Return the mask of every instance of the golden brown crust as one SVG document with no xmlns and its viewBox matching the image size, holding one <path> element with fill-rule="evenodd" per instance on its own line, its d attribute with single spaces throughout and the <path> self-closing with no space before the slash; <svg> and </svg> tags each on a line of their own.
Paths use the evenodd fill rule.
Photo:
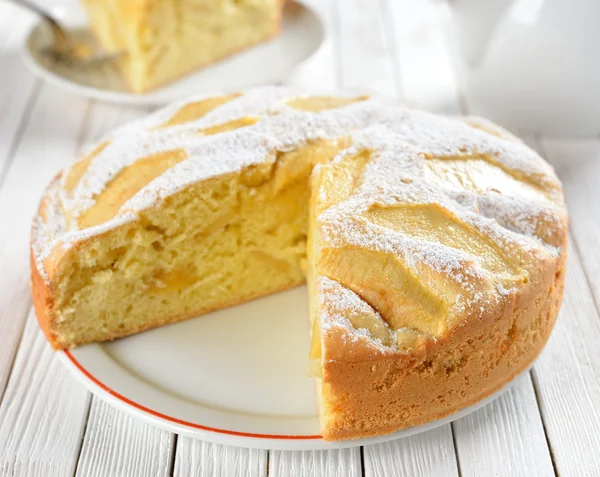
<svg viewBox="0 0 600 477">
<path fill-rule="evenodd" d="M 34 254 L 33 249 L 30 249 L 31 284 L 32 292 L 32 299 L 35 312 L 37 318 L 41 329 L 45 335 L 53 349 L 58 350 L 66 347 L 58 341 L 58 337 L 53 330 L 54 316 L 52 311 L 54 302 L 53 295 L 50 284 L 46 282 L 38 270 Z"/>
<path fill-rule="evenodd" d="M 32 301 L 37 319 L 41 329 L 45 335 L 53 349 L 57 350 L 65 348 L 59 343 L 58 336 L 53 331 L 54 315 L 53 311 L 54 307 L 54 296 L 50 283 L 46 281 L 38 269 L 37 263 L 34 250 L 34 233 L 32 229 L 30 244 L 30 261 L 31 281 Z M 45 212 L 47 205 L 48 198 L 45 193 L 40 202 L 37 213 L 38 216 L 45 220 Z M 60 172 L 52 179 L 51 184 L 60 179 L 62 172 Z"/>
<path fill-rule="evenodd" d="M 329 400 L 325 403 L 322 424 L 322 432 L 326 440 L 353 439 L 390 433 L 441 418 L 473 404 L 498 390 L 531 365 L 543 348 L 551 332 L 562 301 L 566 255 L 566 247 L 555 269 L 549 267 L 538 283 L 543 287 L 532 297 L 517 295 L 507 304 L 499 315 L 489 315 L 476 322 L 470 322 L 436 344 L 423 358 L 399 356 L 385 356 L 378 360 L 366 360 L 357 362 L 331 361 L 324 363 L 323 386 L 328 390 Z"/>
</svg>

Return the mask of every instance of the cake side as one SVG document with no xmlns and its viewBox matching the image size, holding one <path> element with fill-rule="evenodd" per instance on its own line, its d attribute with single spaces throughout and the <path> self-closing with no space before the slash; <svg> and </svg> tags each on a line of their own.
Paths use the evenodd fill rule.
<svg viewBox="0 0 600 477">
<path fill-rule="evenodd" d="M 35 312 L 40 328 L 46 337 L 52 348 L 56 350 L 68 347 L 67 343 L 61 343 L 54 330 L 54 324 L 55 318 L 53 313 L 54 305 L 53 292 L 49 283 L 42 276 L 37 267 L 34 251 L 30 249 L 30 260 L 31 280 L 32 300 Z"/>
<path fill-rule="evenodd" d="M 405 353 L 388 353 L 366 359 L 366 353 L 356 359 L 356 338 L 342 328 L 333 328 L 326 338 L 332 357 L 323 361 L 321 413 L 322 435 L 328 440 L 353 439 L 389 433 L 439 419 L 475 403 L 496 391 L 530 366 L 542 350 L 550 335 L 560 307 L 564 284 L 564 259 L 560 262 L 551 283 L 534 296 L 513 296 L 498 315 L 486 314 L 478 320 L 468 321 L 466 325 L 433 342 L 422 343 L 420 347 Z"/>
</svg>

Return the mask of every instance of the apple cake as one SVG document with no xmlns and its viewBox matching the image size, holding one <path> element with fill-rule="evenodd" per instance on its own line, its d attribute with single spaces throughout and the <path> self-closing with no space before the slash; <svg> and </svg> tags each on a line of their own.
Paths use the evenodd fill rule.
<svg viewBox="0 0 600 477">
<path fill-rule="evenodd" d="M 188 73 L 274 36 L 280 28 L 284 0 L 171 0 L 167 1 L 149 0 L 83 0 L 91 28 L 101 47 L 108 52 L 124 52 L 119 64 L 124 80 L 133 93 L 142 93 L 174 80 Z"/>
<path fill-rule="evenodd" d="M 81 160 L 57 175 L 46 191 L 33 224 L 31 254 L 33 300 L 40 325 L 55 350 L 117 338 L 235 304 L 308 282 L 312 336 L 308 367 L 318 380 L 322 434 L 327 439 L 348 439 L 387 433 L 445 416 L 491 394 L 531 364 L 547 341 L 562 299 L 567 241 L 567 216 L 560 183 L 551 167 L 535 152 L 505 130 L 476 117 L 445 117 L 404 108 L 389 99 L 348 94 L 316 95 L 285 88 L 268 87 L 200 97 L 174 104 L 108 135 Z"/>
</svg>

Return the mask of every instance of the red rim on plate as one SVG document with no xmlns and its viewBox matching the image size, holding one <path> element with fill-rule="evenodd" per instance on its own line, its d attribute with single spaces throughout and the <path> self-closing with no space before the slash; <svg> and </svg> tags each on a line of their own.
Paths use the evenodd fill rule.
<svg viewBox="0 0 600 477">
<path fill-rule="evenodd" d="M 264 439 L 301 440 L 323 439 L 321 435 L 289 435 L 267 434 L 250 433 L 210 427 L 176 418 L 163 414 L 133 401 L 115 391 L 100 381 L 95 377 L 80 363 L 75 358 L 67 349 L 64 353 L 74 366 L 87 378 L 104 391 L 110 394 L 110 395 L 126 404 L 151 415 L 177 424 L 187 426 L 196 429 L 223 434 L 245 437 Z"/>
</svg>

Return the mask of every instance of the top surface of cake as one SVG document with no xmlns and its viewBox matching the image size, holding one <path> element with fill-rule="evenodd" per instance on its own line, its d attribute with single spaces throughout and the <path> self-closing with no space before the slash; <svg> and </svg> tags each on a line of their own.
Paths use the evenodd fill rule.
<svg viewBox="0 0 600 477">
<path fill-rule="evenodd" d="M 515 296 L 516 290 L 541 279 L 548 263 L 556 262 L 566 247 L 566 216 L 560 183 L 549 165 L 511 134 L 479 118 L 452 118 L 406 109 L 390 100 L 353 94 L 313 95 L 287 88 L 258 88 L 241 93 L 204 96 L 171 105 L 139 121 L 121 127 L 91 148 L 86 157 L 66 170 L 50 185 L 34 224 L 32 247 L 37 269 L 46 282 L 52 283 L 54 266 L 78 244 L 131 221 L 190 185 L 236 171 L 247 171 L 250 183 L 252 171 L 262 165 L 269 165 L 269 180 L 284 187 L 295 173 L 295 162 L 278 159 L 304 147 L 335 143 L 333 160 L 320 164 L 317 152 L 309 162 L 320 179 L 316 191 L 316 229 L 319 255 L 314 276 L 320 299 L 326 301 L 322 329 L 347 330 L 347 340 L 364 344 L 364 353 L 402 353 L 420 336 L 435 338 L 462 324 L 466 317 L 474 320 Z M 364 326 L 352 322 L 353 311 L 365 307 L 374 317 Z M 376 275 L 398 281 L 392 289 L 371 286 Z M 337 351 L 349 359 L 360 359 L 360 345 Z"/>
</svg>

